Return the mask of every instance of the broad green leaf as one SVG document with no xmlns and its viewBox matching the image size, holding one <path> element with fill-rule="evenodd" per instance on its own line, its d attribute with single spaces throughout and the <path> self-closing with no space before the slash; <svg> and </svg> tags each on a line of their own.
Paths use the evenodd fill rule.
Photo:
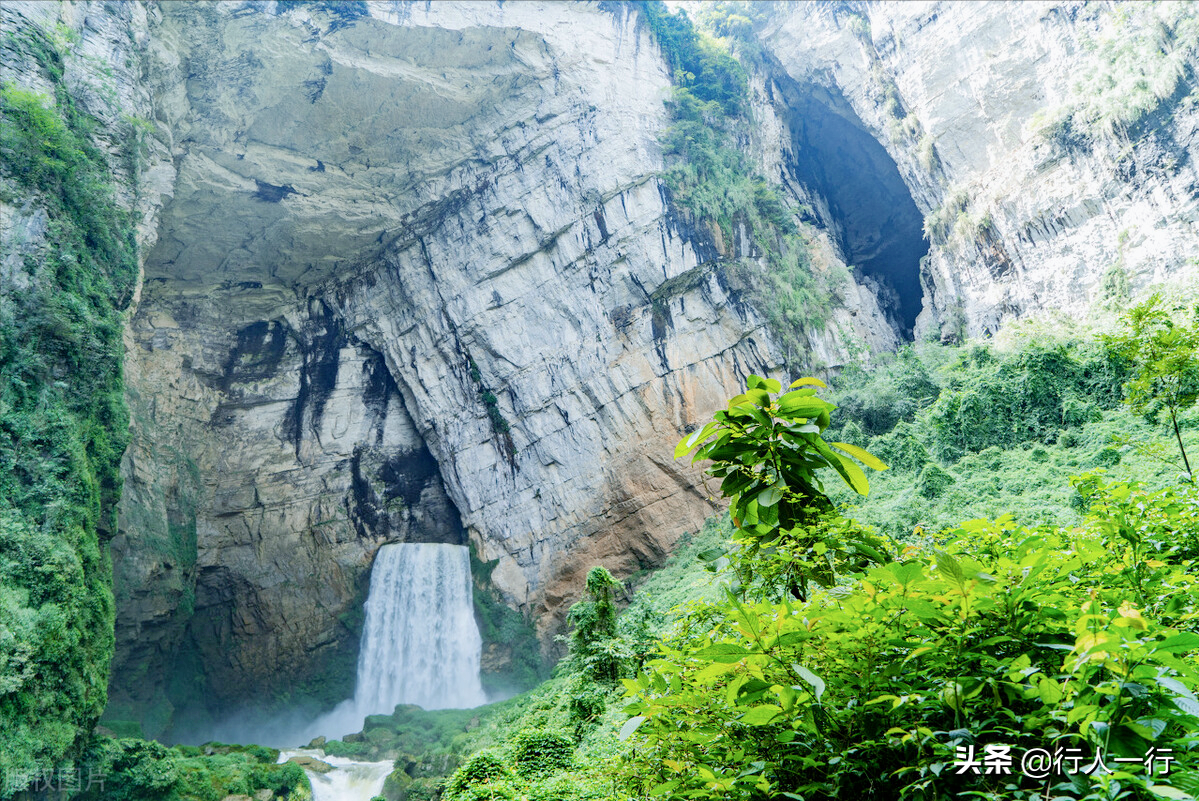
<svg viewBox="0 0 1199 801">
<path fill-rule="evenodd" d="M 1150 784 L 1147 788 L 1149 791 L 1162 798 L 1175 799 L 1182 801 L 1194 801 L 1194 796 L 1178 788 L 1166 785 L 1156 784 Z"/>
<path fill-rule="evenodd" d="M 618 734 L 618 739 L 623 742 L 627 740 L 641 725 L 647 718 L 644 716 L 636 716 L 631 718 L 623 724 Z"/>
<path fill-rule="evenodd" d="M 934 549 L 936 564 L 938 571 L 947 578 L 953 580 L 959 587 L 964 586 L 966 578 L 961 566 L 955 558 L 946 552 L 940 549 Z"/>
<path fill-rule="evenodd" d="M 784 485 L 776 484 L 762 491 L 757 497 L 759 505 L 768 507 L 773 506 L 782 498 Z"/>
<path fill-rule="evenodd" d="M 838 471 L 845 477 L 849 486 L 862 496 L 868 495 L 869 491 L 869 482 L 861 468 L 852 460 L 839 454 L 834 454 L 840 464 L 842 469 Z"/>
<path fill-rule="evenodd" d="M 870 545 L 859 540 L 851 544 L 860 553 L 868 557 L 877 564 L 884 565 L 890 561 L 885 555 Z"/>
<path fill-rule="evenodd" d="M 1199 718 L 1199 702 L 1192 698 L 1179 696 L 1172 699 L 1175 706 L 1181 711 L 1194 717 Z"/>
<path fill-rule="evenodd" d="M 811 385 L 823 388 L 827 388 L 827 385 L 819 379 L 814 377 L 803 377 L 791 383 L 790 388 L 792 389 L 798 386 L 806 386 Z"/>
<path fill-rule="evenodd" d="M 1053 706 L 1059 703 L 1063 696 L 1062 688 L 1055 682 L 1050 679 L 1042 677 L 1038 684 L 1038 694 L 1042 702 L 1048 705 Z"/>
<path fill-rule="evenodd" d="M 674 450 L 674 459 L 680 458 L 704 440 L 716 429 L 717 424 L 710 422 L 698 430 L 681 440 Z"/>
<path fill-rule="evenodd" d="M 738 406 L 754 402 L 747 394 L 743 393 L 733 397 L 729 400 L 728 405 L 729 410 L 731 410 Z"/>
<path fill-rule="evenodd" d="M 777 408 L 779 416 L 794 417 L 815 417 L 829 408 L 829 404 L 819 398 L 812 396 L 806 396 L 794 391 L 782 395 L 779 399 Z"/>
<path fill-rule="evenodd" d="M 695 674 L 695 679 L 700 682 L 705 684 L 712 679 L 737 669 L 737 662 L 713 662 L 712 664 Z"/>
<path fill-rule="evenodd" d="M 1199 648 L 1199 635 L 1191 632 L 1184 632 L 1170 637 L 1165 640 L 1155 644 L 1157 650 L 1172 653 L 1186 653 Z"/>
<path fill-rule="evenodd" d="M 745 393 L 745 397 L 749 398 L 754 405 L 764 407 L 768 405 L 771 399 L 769 393 L 762 389 L 750 389 Z"/>
<path fill-rule="evenodd" d="M 1126 723 L 1127 726 L 1139 735 L 1147 740 L 1152 741 L 1157 739 L 1166 728 L 1167 724 L 1165 720 L 1153 718 L 1142 718 L 1133 723 Z"/>
<path fill-rule="evenodd" d="M 806 682 L 813 688 L 816 699 L 819 702 L 826 688 L 825 682 L 818 676 L 807 668 L 797 663 L 792 663 L 792 669 Z"/>
<path fill-rule="evenodd" d="M 848 443 L 838 442 L 830 442 L 831 446 L 848 454 L 867 466 L 880 471 L 889 469 L 889 466 L 864 449 Z"/>
<path fill-rule="evenodd" d="M 694 654 L 695 657 L 715 662 L 737 662 L 752 653 L 743 647 L 730 643 L 717 643 L 700 650 Z"/>
<path fill-rule="evenodd" d="M 740 675 L 731 681 L 726 691 L 726 697 L 725 701 L 727 706 L 733 706 L 739 693 L 749 680 L 749 675 Z"/>
<path fill-rule="evenodd" d="M 762 705 L 752 708 L 741 717 L 741 722 L 747 725 L 756 726 L 764 725 L 768 724 L 776 718 L 782 711 L 780 707 L 775 705 Z"/>
</svg>

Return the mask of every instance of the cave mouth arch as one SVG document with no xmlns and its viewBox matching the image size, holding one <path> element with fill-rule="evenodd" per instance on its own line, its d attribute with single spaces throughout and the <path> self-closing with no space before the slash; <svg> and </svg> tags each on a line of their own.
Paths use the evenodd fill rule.
<svg viewBox="0 0 1199 801">
<path fill-rule="evenodd" d="M 815 84 L 801 85 L 789 81 L 783 92 L 792 139 L 790 170 L 815 198 L 815 214 L 832 235 L 847 262 L 861 275 L 878 282 L 880 301 L 902 338 L 910 340 L 923 303 L 919 264 L 930 248 L 923 231 L 923 218 L 891 155 L 869 131 L 839 91 Z"/>
</svg>

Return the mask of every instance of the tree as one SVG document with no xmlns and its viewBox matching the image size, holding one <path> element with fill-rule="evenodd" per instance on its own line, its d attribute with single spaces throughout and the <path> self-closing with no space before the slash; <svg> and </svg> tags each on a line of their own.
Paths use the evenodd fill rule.
<svg viewBox="0 0 1199 801">
<path fill-rule="evenodd" d="M 1180 312 L 1187 308 L 1182 306 L 1167 308 L 1160 294 L 1156 294 L 1128 311 L 1122 319 L 1124 332 L 1102 338 L 1108 348 L 1133 364 L 1132 377 L 1125 385 L 1125 402 L 1136 412 L 1155 422 L 1163 411 L 1168 413 L 1188 480 L 1194 483 L 1195 479 L 1180 432 L 1179 415 L 1194 406 L 1199 397 L 1199 323 L 1188 325 L 1182 322 Z M 1199 304 L 1191 310 L 1199 321 Z"/>
<path fill-rule="evenodd" d="M 605 567 L 593 567 L 588 574 L 586 581 L 586 597 L 572 606 L 569 612 L 569 620 L 575 626 L 571 636 L 571 655 L 580 661 L 583 674 L 597 683 L 609 686 L 615 685 L 620 676 L 621 665 L 627 648 L 617 635 L 616 622 L 616 609 L 613 596 L 614 590 L 623 587 Z"/>
<path fill-rule="evenodd" d="M 716 412 L 714 420 L 679 443 L 675 452 L 676 459 L 695 449 L 692 462 L 711 461 L 707 474 L 722 479 L 720 491 L 730 502 L 730 511 L 737 530 L 733 536 L 741 547 L 734 564 L 745 584 L 755 576 L 782 583 L 795 599 L 807 600 L 810 583 L 830 587 L 840 567 L 890 561 L 882 541 L 863 529 L 839 518 L 824 493 L 818 470 L 830 468 L 861 496 L 869 492 L 869 483 L 858 462 L 877 470 L 889 469 L 884 463 L 860 447 L 846 442 L 826 442 L 822 435 L 836 406 L 815 396 L 817 389 L 826 387 L 818 378 L 800 378 L 782 395 L 779 381 L 750 375 L 746 392 L 731 399 L 726 410 Z"/>
</svg>

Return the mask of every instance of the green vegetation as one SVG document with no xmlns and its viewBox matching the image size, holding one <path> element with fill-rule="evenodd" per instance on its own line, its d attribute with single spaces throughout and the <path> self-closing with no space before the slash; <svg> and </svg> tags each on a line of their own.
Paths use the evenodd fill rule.
<svg viewBox="0 0 1199 801">
<path fill-rule="evenodd" d="M 613 686 L 619 677 L 622 665 L 628 658 L 622 651 L 622 641 L 617 634 L 616 620 L 617 614 L 613 593 L 622 586 L 605 568 L 595 567 L 587 575 L 584 599 L 573 605 L 569 613 L 569 621 L 573 627 L 570 643 L 571 656 L 579 663 L 581 676 L 595 684 Z"/>
<path fill-rule="evenodd" d="M 836 430 L 894 463 L 874 481 L 882 497 L 864 500 L 846 489 L 829 492 L 860 520 L 879 519 L 886 538 L 840 516 L 820 494 L 804 513 L 761 514 L 761 502 L 780 506 L 789 493 L 812 496 L 810 476 L 784 476 L 764 437 L 729 429 L 728 412 L 678 446 L 681 453 L 717 430 L 725 437 L 697 455 L 711 461 L 739 526 L 728 559 L 735 580 L 727 597 L 691 609 L 643 672 L 631 679 L 625 793 L 634 798 L 951 798 L 969 794 L 984 798 L 1189 798 L 1199 791 L 1199 570 L 1199 494 L 1189 482 L 1172 487 L 1169 466 L 1153 465 L 1151 444 L 1173 434 L 1180 444 L 1194 424 L 1175 416 L 1168 432 L 1122 409 L 1121 394 L 1138 410 L 1147 390 L 1183 398 L 1193 367 L 1190 330 L 1155 298 L 1129 312 L 1126 334 L 1083 345 L 1034 335 L 1009 354 L 983 347 L 910 349 L 874 375 L 850 374 L 839 397 L 844 414 Z M 1086 766 L 1102 753 L 1119 773 L 1085 775 L 1079 770 L 1020 776 L 1021 755 L 1031 748 L 1066 749 Z M 787 425 L 751 378 L 751 391 L 729 404 L 760 427 Z M 1012 746 L 1012 775 L 958 770 L 965 753 L 983 759 L 987 746 Z M 1167 485 L 1160 488 L 1096 471 L 1066 481 L 1064 476 L 1098 462 Z M 980 503 L 1016 508 L 1032 525 L 995 510 L 963 523 L 944 522 Z M 1177 756 L 1168 773 L 1148 770 L 1142 759 L 1151 747 Z M 928 529 L 902 516 L 903 505 L 919 507 Z M 817 579 L 824 591 L 806 593 L 801 576 Z"/>
<path fill-rule="evenodd" d="M 723 43 L 698 30 L 683 11 L 670 13 L 663 2 L 640 2 L 639 7 L 673 72 L 674 88 L 668 107 L 673 121 L 661 138 L 668 161 L 663 179 L 675 203 L 701 221 L 712 222 L 721 254 L 731 254 L 733 259 L 722 266 L 725 278 L 760 310 L 783 345 L 790 361 L 798 362 L 807 351 L 805 335 L 822 329 L 828 320 L 834 288 L 845 282 L 847 275 L 817 274 L 810 257 L 806 234 L 795 222 L 793 210 L 778 189 L 756 172 L 737 142 L 749 137 L 748 74 Z M 705 8 L 705 24 L 734 38 L 745 47 L 745 30 L 759 14 L 745 4 L 723 3 Z M 766 267 L 749 257 L 763 257 Z"/>
<path fill-rule="evenodd" d="M 511 463 L 514 459 L 514 452 L 510 432 L 510 424 L 503 415 L 499 408 L 497 396 L 483 381 L 481 372 L 473 359 L 468 357 L 468 366 L 471 378 L 475 385 L 477 393 L 487 412 L 494 433 L 500 442 L 503 451 Z"/>
<path fill-rule="evenodd" d="M 278 750 L 254 746 L 243 747 L 211 743 L 202 747 L 183 746 L 168 748 L 156 742 L 137 739 L 114 739 L 98 738 L 92 744 L 83 762 L 81 793 L 73 797 L 79 801 L 220 801 L 230 795 L 252 796 L 267 788 L 281 801 L 305 801 L 311 797 L 309 783 L 301 767 L 293 763 L 276 764 L 279 754 Z"/>
<path fill-rule="evenodd" d="M 1180 430 L 1179 415 L 1193 407 L 1199 398 L 1199 305 L 1191 310 L 1194 323 L 1189 327 L 1180 317 L 1187 307 L 1179 306 L 1171 310 L 1164 308 L 1161 295 L 1153 295 L 1150 299 L 1134 307 L 1126 317 L 1126 332 L 1105 339 L 1108 348 L 1135 366 L 1131 379 L 1126 385 L 1126 401 L 1133 410 L 1154 423 L 1161 412 L 1168 414 L 1186 474 L 1193 484 L 1195 480 Z"/>
<path fill-rule="evenodd" d="M 848 507 L 845 513 L 891 537 L 908 538 L 915 529 L 931 532 L 954 527 L 963 519 L 1000 517 L 1008 512 L 1025 525 L 1078 523 L 1085 508 L 1069 485 L 1069 476 L 1104 467 L 1111 479 L 1169 483 L 1184 469 L 1168 413 L 1163 426 L 1127 409 L 1121 402 L 1124 384 L 1138 374 L 1124 351 L 1101 341 L 1080 341 L 1079 335 L 1051 335 L 1034 326 L 1015 326 L 1004 343 L 951 347 L 921 344 L 905 348 L 890 362 L 868 373 L 857 369 L 845 370 L 833 383 L 832 399 L 840 406 L 832 435 L 868 448 L 893 467 L 873 481 L 876 491 L 866 498 L 834 489 L 829 495 Z M 1191 448 L 1196 439 L 1195 425 L 1179 414 L 1179 437 Z M 953 480 L 940 478 L 935 488 L 928 482 L 942 471 Z"/>
<path fill-rule="evenodd" d="M 571 612 L 570 653 L 549 681 L 524 696 L 478 710 L 432 713 L 412 709 L 373 719 L 356 742 L 328 744 L 334 752 L 372 757 L 403 752 L 385 796 L 458 799 L 925 798 L 983 797 L 1182 798 L 1199 790 L 1199 703 L 1195 694 L 1199 673 L 1199 494 L 1148 446 L 1173 443 L 1173 431 L 1125 408 L 1144 354 L 1121 352 L 1118 339 L 1071 341 L 1031 328 L 990 346 L 908 348 L 875 372 L 849 371 L 838 379 L 837 408 L 815 395 L 821 384 L 811 378 L 784 394 L 779 384 L 758 378 L 711 423 L 680 442 L 679 454 L 698 448 L 731 503 L 732 518 L 714 519 L 641 587 L 624 613 L 613 619 L 614 582 L 602 571 L 591 572 L 584 598 Z M 1100 751 L 1119 775 L 1020 777 L 1020 758 L 1028 748 L 1060 748 L 1087 766 Z M 958 755 L 1011 745 L 1012 775 L 958 772 Z M 1148 776 L 1140 759 L 1150 747 L 1173 750 L 1170 774 Z M 1179 435 L 1193 445 L 1198 427 L 1180 410 Z M 890 465 L 866 482 L 862 467 L 882 467 L 872 453 Z M 630 690 L 622 704 L 613 675 Z"/>
<path fill-rule="evenodd" d="M 751 583 L 718 604 L 694 612 L 698 623 L 665 644 L 662 657 L 628 685 L 636 693 L 626 734 L 636 730 L 626 772 L 630 796 L 669 798 L 956 798 L 968 793 L 984 798 L 1084 797 L 1181 798 L 1198 787 L 1194 744 L 1199 712 L 1194 690 L 1199 675 L 1198 584 L 1194 572 L 1198 498 L 1193 489 L 1152 492 L 1133 484 L 1093 482 L 1087 494 L 1093 510 L 1081 527 L 1029 529 L 1007 519 L 968 522 L 920 546 L 909 546 L 892 562 L 844 572 L 831 590 L 806 602 L 771 600 L 769 587 Z M 1118 774 L 1052 773 L 1034 777 L 1019 775 L 1025 750 L 1058 747 L 1089 765 L 1102 752 Z M 1010 746 L 1015 760 L 1012 775 L 987 775 L 981 766 L 987 746 Z M 1151 776 L 1142 763 L 1149 748 L 1171 749 L 1176 758 L 1169 774 Z M 978 773 L 957 769 L 967 754 L 977 754 Z"/>
<path fill-rule="evenodd" d="M 484 562 L 478 558 L 473 545 L 470 546 L 474 609 L 485 651 L 501 651 L 507 664 L 500 670 L 482 672 L 481 679 L 485 690 L 493 695 L 528 690 L 549 676 L 549 669 L 542 657 L 540 644 L 532 622 L 503 602 L 494 588 L 490 577 L 499 561 Z"/>
<path fill-rule="evenodd" d="M 34 55 L 56 88 L 53 98 L 26 91 L 7 81 L 0 83 L 0 185 L 8 202 L 24 202 L 22 214 L 45 215 L 46 235 L 38 250 L 24 256 L 23 271 L 8 277 L 0 291 L 0 771 L 1 793 L 13 792 L 26 776 L 60 768 L 80 753 L 85 738 L 104 707 L 113 640 L 111 570 L 104 541 L 116 531 L 115 510 L 121 487 L 119 462 L 127 441 L 128 416 L 122 390 L 121 312 L 129 304 L 137 269 L 133 225 L 114 200 L 109 166 L 90 138 L 95 122 L 77 109 L 62 84 L 63 58 L 48 36 L 12 41 Z"/>
<path fill-rule="evenodd" d="M 1067 103 L 1037 116 L 1034 123 L 1045 135 L 1067 146 L 1089 132 L 1109 132 L 1126 130 L 1157 110 L 1164 101 L 1175 96 L 1190 63 L 1199 51 L 1199 18 L 1192 4 L 1171 2 L 1147 2 L 1116 5 L 1102 20 L 1103 24 L 1097 35 L 1083 41 L 1083 52 L 1073 73 L 1077 76 Z"/>
</svg>

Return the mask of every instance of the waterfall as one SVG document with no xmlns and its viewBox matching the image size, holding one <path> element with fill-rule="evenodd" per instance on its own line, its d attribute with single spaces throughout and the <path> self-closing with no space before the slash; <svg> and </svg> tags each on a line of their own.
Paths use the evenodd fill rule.
<svg viewBox="0 0 1199 801">
<path fill-rule="evenodd" d="M 469 556 L 467 547 L 442 544 L 393 544 L 380 547 L 372 572 L 362 644 L 357 669 L 356 705 L 368 714 L 392 711 L 397 704 L 417 704 L 427 709 L 474 707 L 486 703 L 480 680 L 481 639 L 474 615 Z"/>
<path fill-rule="evenodd" d="M 360 730 L 367 714 L 390 714 L 398 704 L 416 704 L 426 709 L 467 708 L 487 703 L 480 681 L 481 638 L 474 618 L 469 553 L 465 546 L 425 543 L 386 544 L 378 550 L 372 571 L 358 665 L 355 695 L 312 725 L 309 736 L 340 737 Z"/>
</svg>

